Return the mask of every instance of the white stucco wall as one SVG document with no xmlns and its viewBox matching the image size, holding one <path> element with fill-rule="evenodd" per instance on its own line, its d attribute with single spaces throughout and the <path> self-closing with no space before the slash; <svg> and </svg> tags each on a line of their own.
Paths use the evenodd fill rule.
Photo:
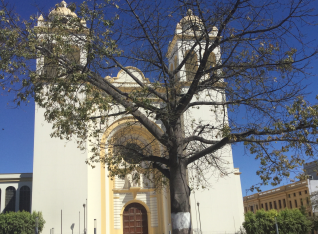
<svg viewBox="0 0 318 234">
<path fill-rule="evenodd" d="M 62 228 L 63 234 L 72 234 L 71 226 L 74 224 L 74 233 L 79 233 L 79 221 L 82 234 L 83 230 L 83 222 L 84 218 L 83 205 L 88 197 L 87 190 L 88 192 L 87 183 L 88 178 L 87 173 L 88 166 L 85 164 L 86 154 L 78 149 L 75 141 L 67 141 L 49 137 L 52 130 L 52 125 L 46 122 L 43 117 L 44 111 L 43 109 L 36 107 L 35 116 L 34 153 L 32 210 L 43 211 L 43 216 L 46 221 L 45 227 L 43 233 L 50 233 L 50 229 L 54 227 L 55 233 L 61 233 L 61 209 L 63 213 L 62 222 Z"/>
<path fill-rule="evenodd" d="M 88 216 L 87 223 L 87 227 L 88 233 L 93 233 L 94 227 L 94 219 L 96 219 L 97 225 L 97 233 L 95 234 L 100 234 L 101 232 L 101 224 L 102 220 L 100 220 L 101 216 L 101 165 L 97 164 L 95 168 L 93 168 L 89 167 L 87 173 L 88 173 L 87 186 L 88 192 L 87 190 L 88 195 L 87 204 L 87 218 Z"/>
<path fill-rule="evenodd" d="M 237 183 L 236 178 L 240 176 L 234 174 L 225 178 L 215 179 L 212 183 L 212 187 L 208 190 L 192 192 L 191 199 L 191 210 L 193 230 L 199 233 L 202 226 L 202 234 L 227 233 L 237 233 L 244 220 L 242 200 L 239 203 L 240 196 L 243 196 L 237 190 Z M 199 210 L 197 204 L 197 203 L 199 203 Z"/>
</svg>

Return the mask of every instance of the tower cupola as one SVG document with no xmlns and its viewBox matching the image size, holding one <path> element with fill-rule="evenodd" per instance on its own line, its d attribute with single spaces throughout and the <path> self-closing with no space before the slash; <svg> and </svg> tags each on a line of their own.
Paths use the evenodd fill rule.
<svg viewBox="0 0 318 234">
<path fill-rule="evenodd" d="M 65 21 L 66 21 L 71 18 L 78 18 L 77 14 L 67 7 L 67 4 L 64 0 L 60 3 L 55 5 L 55 7 L 48 15 L 48 22 L 45 22 L 45 20 L 43 16 L 41 14 L 40 17 L 38 19 L 38 25 L 36 26 L 49 26 L 50 24 L 49 22 L 53 20 L 56 16 L 57 17 L 61 19 L 65 19 Z M 85 28 L 86 26 L 86 22 L 83 18 L 80 22 Z"/>
<path fill-rule="evenodd" d="M 49 14 L 49 19 L 51 19 L 55 17 L 55 16 L 64 17 L 77 17 L 76 13 L 71 11 L 68 7 L 67 9 L 67 3 L 63 0 L 60 4 L 56 4 L 55 9 L 52 10 Z"/>
<path fill-rule="evenodd" d="M 190 9 L 188 9 L 187 14 L 185 17 L 180 20 L 176 27 L 177 33 L 181 33 L 177 30 L 182 30 L 182 32 L 190 33 L 194 31 L 200 31 L 203 25 L 202 21 L 199 17 L 194 15 L 192 10 Z"/>
</svg>

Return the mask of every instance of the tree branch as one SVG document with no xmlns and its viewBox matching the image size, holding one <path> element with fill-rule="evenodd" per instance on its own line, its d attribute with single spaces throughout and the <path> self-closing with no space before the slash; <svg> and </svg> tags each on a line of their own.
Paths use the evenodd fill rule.
<svg viewBox="0 0 318 234">
<path fill-rule="evenodd" d="M 169 170 L 164 168 L 159 164 L 155 162 L 154 164 L 153 162 L 153 168 L 158 169 L 166 178 L 170 179 L 170 174 Z"/>
</svg>

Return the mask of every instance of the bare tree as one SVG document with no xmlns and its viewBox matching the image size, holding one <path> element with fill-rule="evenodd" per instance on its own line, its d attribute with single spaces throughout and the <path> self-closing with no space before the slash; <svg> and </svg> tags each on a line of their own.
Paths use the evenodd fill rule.
<svg viewBox="0 0 318 234">
<path fill-rule="evenodd" d="M 205 175 L 212 170 L 223 175 L 230 173 L 227 169 L 225 160 L 219 152 L 226 146 L 241 143 L 262 162 L 257 173 L 264 183 L 277 184 L 308 157 L 315 157 L 317 140 L 318 106 L 309 104 L 305 98 L 306 90 L 302 80 L 311 76 L 307 68 L 311 60 L 317 53 L 316 42 L 303 36 L 303 28 L 311 26 L 313 21 L 317 19 L 311 2 L 305 0 L 283 1 L 195 1 L 158 1 L 128 0 L 116 3 L 94 0 L 78 5 L 77 17 L 70 13 L 66 15 L 45 16 L 39 19 L 43 27 L 35 27 L 36 19 L 21 22 L 2 0 L 0 43 L 2 88 L 16 89 L 18 103 L 34 96 L 38 105 L 46 109 L 45 119 L 53 123 L 54 129 L 52 136 L 70 140 L 74 137 L 84 151 L 89 140 L 93 154 L 88 163 L 102 162 L 107 164 L 111 176 L 123 176 L 133 171 L 149 175 L 155 184 L 168 184 L 170 191 L 172 219 L 177 219 L 179 214 L 190 215 L 189 197 L 191 189 L 205 183 Z M 134 122 L 111 141 L 107 142 L 108 155 L 100 155 L 105 148 L 100 136 L 108 127 L 107 121 L 126 116 L 133 117 Z M 132 127 L 144 128 L 151 135 L 152 141 L 160 144 L 160 151 L 149 151 L 149 145 L 137 144 L 138 140 L 133 137 L 123 140 Z M 186 121 L 185 115 L 196 108 L 206 108 L 216 117 L 205 122 Z M 118 85 L 110 76 L 119 70 L 125 72 L 135 83 L 132 89 Z M 149 80 L 143 83 L 127 65 L 138 67 Z M 187 233 L 191 231 L 190 222 L 182 230 L 173 225 L 173 233 Z M 36 70 L 30 64 L 36 57 L 41 70 Z M 187 169 L 190 176 L 195 175 L 196 179 L 187 178 Z M 159 129 L 155 122 L 160 122 L 163 127 Z M 78 55 L 80 49 L 85 58 Z M 195 183 L 189 187 L 189 180 Z M 76 10 L 73 3 L 71 10 Z"/>
</svg>

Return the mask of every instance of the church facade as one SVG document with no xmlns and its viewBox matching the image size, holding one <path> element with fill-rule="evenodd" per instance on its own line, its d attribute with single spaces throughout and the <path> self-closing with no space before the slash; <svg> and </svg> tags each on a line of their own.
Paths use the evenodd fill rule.
<svg viewBox="0 0 318 234">
<path fill-rule="evenodd" d="M 124 178 L 116 177 L 112 180 L 108 175 L 108 169 L 102 164 L 97 164 L 94 169 L 85 163 L 85 159 L 92 157 L 89 150 L 85 151 L 78 149 L 76 141 L 66 141 L 49 137 L 52 130 L 52 125 L 44 120 L 44 108 L 35 107 L 34 160 L 32 182 L 28 181 L 31 190 L 30 201 L 30 210 L 42 211 L 46 223 L 43 233 L 48 234 L 53 232 L 62 234 L 84 233 L 93 234 L 96 227 L 97 234 L 124 234 L 128 233 L 157 234 L 171 234 L 171 221 L 169 191 L 165 188 L 158 190 L 141 174 L 138 182 L 134 182 L 133 175 L 128 175 Z M 226 145 L 219 153 L 227 162 L 227 168 L 229 175 L 222 177 L 207 176 L 212 187 L 205 190 L 191 191 L 191 224 L 195 233 L 213 234 L 218 233 L 238 233 L 244 218 L 243 204 L 239 170 L 234 168 L 231 147 Z M 106 144 L 113 139 L 119 139 L 122 135 L 137 137 L 140 144 L 149 145 L 151 151 L 162 152 L 160 144 L 152 140 L 152 135 L 128 115 L 109 117 L 107 129 L 101 137 L 102 144 Z M 199 22 L 198 18 L 190 14 L 180 21 L 176 28 L 175 36 L 169 46 L 167 55 L 169 59 L 170 69 L 174 68 L 190 48 L 191 41 L 180 50 L 182 25 L 193 18 Z M 214 120 L 218 122 L 217 113 L 209 111 L 209 107 L 203 106 L 198 109 L 187 111 L 184 115 L 185 129 L 191 127 L 186 125 L 192 121 L 201 122 Z M 135 81 L 121 69 L 115 77 L 108 77 L 104 79 L 111 79 L 115 86 L 126 89 L 134 86 Z M 49 15 L 60 14 L 77 16 L 66 7 L 66 3 L 63 0 L 59 7 L 52 11 Z M 1 179 L 4 175 L 0 175 L 1 194 L 1 212 L 5 211 L 7 204 L 5 190 L 6 184 Z M 137 67 L 128 67 L 129 71 L 135 75 L 141 82 L 146 84 L 150 82 Z M 222 92 L 213 91 L 213 93 L 202 93 L 197 99 L 204 100 L 207 95 L 212 96 L 217 100 L 224 98 Z M 22 182 L 18 179 L 10 186 L 15 188 L 17 196 L 11 199 L 19 200 L 19 189 Z M 220 49 L 216 48 L 213 54 L 214 59 L 220 59 Z M 44 27 L 43 18 L 39 17 L 38 27 Z M 43 58 L 39 58 L 37 62 L 38 69 L 43 63 Z M 160 121 L 153 119 L 159 128 L 164 129 Z M 188 75 L 185 68 L 184 74 L 178 74 L 186 79 Z M 186 91 L 189 87 L 185 79 L 185 85 L 181 88 Z M 109 153 L 106 146 L 101 153 L 105 155 Z M 134 125 L 126 131 L 125 126 L 130 123 Z M 218 31 L 215 27 L 210 36 Z M 19 210 L 18 205 L 10 210 Z M 87 141 L 87 149 L 92 146 Z"/>
</svg>

